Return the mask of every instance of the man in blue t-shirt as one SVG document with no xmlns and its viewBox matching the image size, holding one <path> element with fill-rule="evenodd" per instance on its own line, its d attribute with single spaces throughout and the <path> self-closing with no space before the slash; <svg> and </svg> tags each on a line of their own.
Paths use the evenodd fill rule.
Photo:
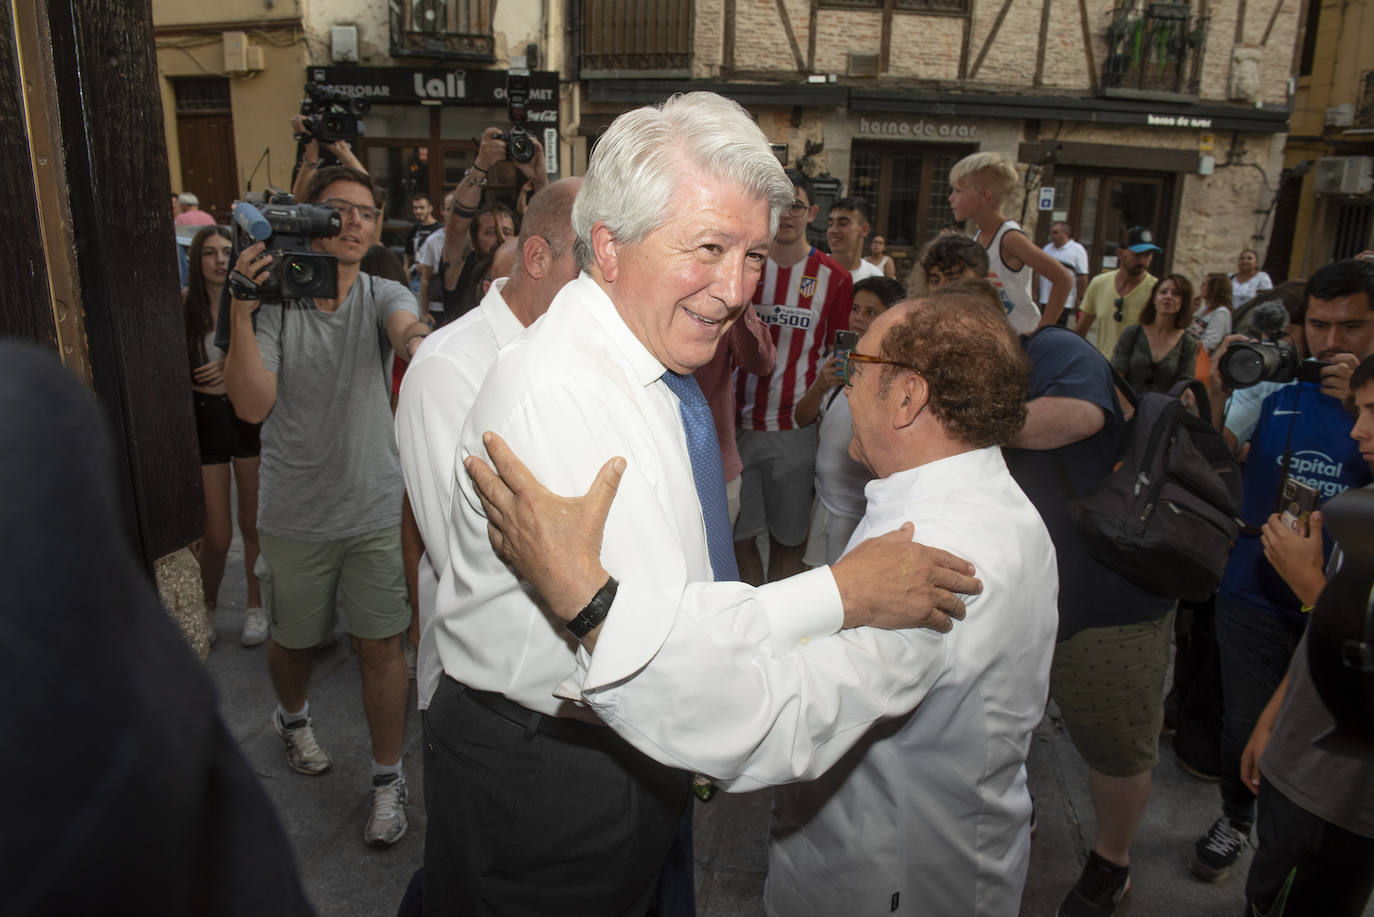
<svg viewBox="0 0 1374 917">
<path fill-rule="evenodd" d="M 1258 529 L 1275 510 L 1286 475 L 1315 488 L 1321 501 L 1371 481 L 1370 468 L 1349 436 L 1354 420 L 1349 408 L 1349 378 L 1360 360 L 1374 352 L 1374 264 L 1359 259 L 1332 263 L 1314 273 L 1306 286 L 1307 304 L 1304 326 L 1307 347 L 1314 357 L 1332 364 L 1322 370 L 1321 384 L 1294 381 L 1271 389 L 1258 403 L 1257 422 L 1251 417 L 1228 419 L 1225 426 L 1239 443 L 1248 443 L 1241 514 L 1247 526 L 1235 544 L 1216 602 L 1216 635 L 1219 646 L 1223 701 L 1220 782 L 1223 814 L 1196 843 L 1189 868 L 1207 882 L 1223 879 L 1247 845 L 1254 820 L 1254 797 L 1240 777 L 1241 755 L 1257 719 L 1284 676 L 1306 624 L 1306 609 L 1264 556 Z M 1224 397 L 1219 374 L 1214 372 L 1213 393 Z"/>
</svg>

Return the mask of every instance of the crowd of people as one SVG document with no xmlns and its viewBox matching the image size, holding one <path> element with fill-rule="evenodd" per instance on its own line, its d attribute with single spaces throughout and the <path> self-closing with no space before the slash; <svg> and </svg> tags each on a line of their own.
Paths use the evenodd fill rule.
<svg viewBox="0 0 1374 917">
<path fill-rule="evenodd" d="M 391 846 L 407 831 L 407 777 L 400 766 L 410 656 L 424 728 L 425 854 L 402 913 L 692 914 L 692 789 L 776 787 L 765 909 L 780 916 L 897 910 L 906 901 L 938 914 L 1017 914 L 1030 856 L 1035 813 L 1025 778 L 1032 733 L 1052 696 L 1088 769 L 1094 820 L 1090 857 L 1059 910 L 1066 917 L 1110 915 L 1129 886 L 1131 854 L 1167 721 L 1179 727 L 1179 758 L 1220 781 L 1222 814 L 1190 851 L 1195 875 L 1224 880 L 1262 819 L 1245 897 L 1263 913 L 1285 894 L 1290 913 L 1360 914 L 1374 884 L 1374 761 L 1340 760 L 1304 741 L 1314 701 L 1300 643 L 1325 579 L 1320 513 L 1286 521 L 1272 511 L 1291 480 L 1325 500 L 1370 483 L 1374 446 L 1374 263 L 1342 260 L 1276 289 L 1248 249 L 1232 274 L 1192 279 L 1168 269 L 1149 227 L 1127 227 L 1108 270 L 1090 278 L 1088 252 L 1059 221 L 1042 249 L 1004 212 L 1019 175 L 1006 156 L 975 152 L 950 171 L 953 231 L 930 240 L 904 284 L 862 197 L 830 204 L 824 252 L 805 233 L 819 215 L 808 175 L 781 167 L 746 111 L 707 92 L 622 114 L 599 140 L 585 176 L 549 183 L 537 140 L 518 209 L 491 199 L 487 176 L 508 158 L 499 129 L 483 132 L 471 166 L 441 204 L 415 194 L 403 259 L 379 246 L 385 197 L 345 145 L 302 147 L 299 197 L 338 212 L 342 231 L 312 244 L 339 260 L 337 296 L 277 304 L 258 297 L 272 263 L 261 242 L 233 254 L 228 231 L 208 224 L 193 239 L 183 301 L 208 523 L 198 549 L 207 606 L 215 607 L 231 532 L 232 473 L 249 586 L 243 645 L 263 644 L 278 705 L 271 718 L 293 771 L 317 777 L 333 765 L 307 703 L 313 653 L 342 619 L 359 659 L 373 760 L 367 844 Z M 1071 512 L 1112 473 L 1136 398 L 1196 378 L 1208 385 L 1214 423 L 1244 463 L 1243 528 L 1214 601 L 1178 603 L 1097 559 Z M 1234 389 L 1221 364 L 1277 308 L 1284 328 L 1269 335 L 1312 366 L 1312 375 Z M 1164 700 L 1172 644 L 1181 680 Z M 221 310 L 228 310 L 228 349 L 215 346 Z"/>
</svg>

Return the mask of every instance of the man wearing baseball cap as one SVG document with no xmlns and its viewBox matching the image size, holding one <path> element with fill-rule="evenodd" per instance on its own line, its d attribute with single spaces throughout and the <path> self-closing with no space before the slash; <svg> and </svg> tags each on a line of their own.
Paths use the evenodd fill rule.
<svg viewBox="0 0 1374 917">
<path fill-rule="evenodd" d="M 1147 227 L 1133 226 L 1118 245 L 1116 270 L 1104 272 L 1091 281 L 1083 298 L 1075 330 L 1092 343 L 1110 360 L 1124 327 L 1138 323 L 1140 313 L 1148 301 L 1157 278 L 1148 271 L 1155 252 L 1163 252 L 1154 242 L 1152 233 Z"/>
</svg>

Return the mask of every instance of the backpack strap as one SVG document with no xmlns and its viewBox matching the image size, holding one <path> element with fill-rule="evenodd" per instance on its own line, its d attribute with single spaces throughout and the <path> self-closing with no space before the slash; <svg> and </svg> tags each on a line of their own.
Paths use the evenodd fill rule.
<svg viewBox="0 0 1374 917">
<path fill-rule="evenodd" d="M 1199 413 L 1199 417 L 1211 423 L 1210 399 L 1206 386 L 1198 378 L 1190 378 L 1175 383 L 1167 393 L 1169 397 L 1180 398 L 1185 391 L 1192 391 L 1195 396 Z"/>
</svg>

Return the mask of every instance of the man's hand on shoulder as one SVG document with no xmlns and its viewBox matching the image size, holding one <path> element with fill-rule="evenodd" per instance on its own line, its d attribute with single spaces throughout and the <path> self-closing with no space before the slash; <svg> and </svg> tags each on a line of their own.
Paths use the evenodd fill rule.
<svg viewBox="0 0 1374 917">
<path fill-rule="evenodd" d="M 597 593 L 609 575 L 600 562 L 604 527 L 626 465 L 624 458 L 614 457 L 603 466 L 584 497 L 564 498 L 543 487 L 498 434 L 484 433 L 483 442 L 496 471 L 476 455 L 463 460 L 488 520 L 488 535 L 494 550 L 543 596 L 550 610 L 565 622 L 571 621 Z"/>
<path fill-rule="evenodd" d="M 844 606 L 844 627 L 871 626 L 892 630 L 922 627 L 947 632 L 952 629 L 954 620 L 963 620 L 966 606 L 958 596 L 981 593 L 982 583 L 974 577 L 975 569 L 968 562 L 942 550 L 912 542 L 914 527 L 907 523 L 896 531 L 863 541 L 833 566 L 832 571 Z"/>
</svg>

